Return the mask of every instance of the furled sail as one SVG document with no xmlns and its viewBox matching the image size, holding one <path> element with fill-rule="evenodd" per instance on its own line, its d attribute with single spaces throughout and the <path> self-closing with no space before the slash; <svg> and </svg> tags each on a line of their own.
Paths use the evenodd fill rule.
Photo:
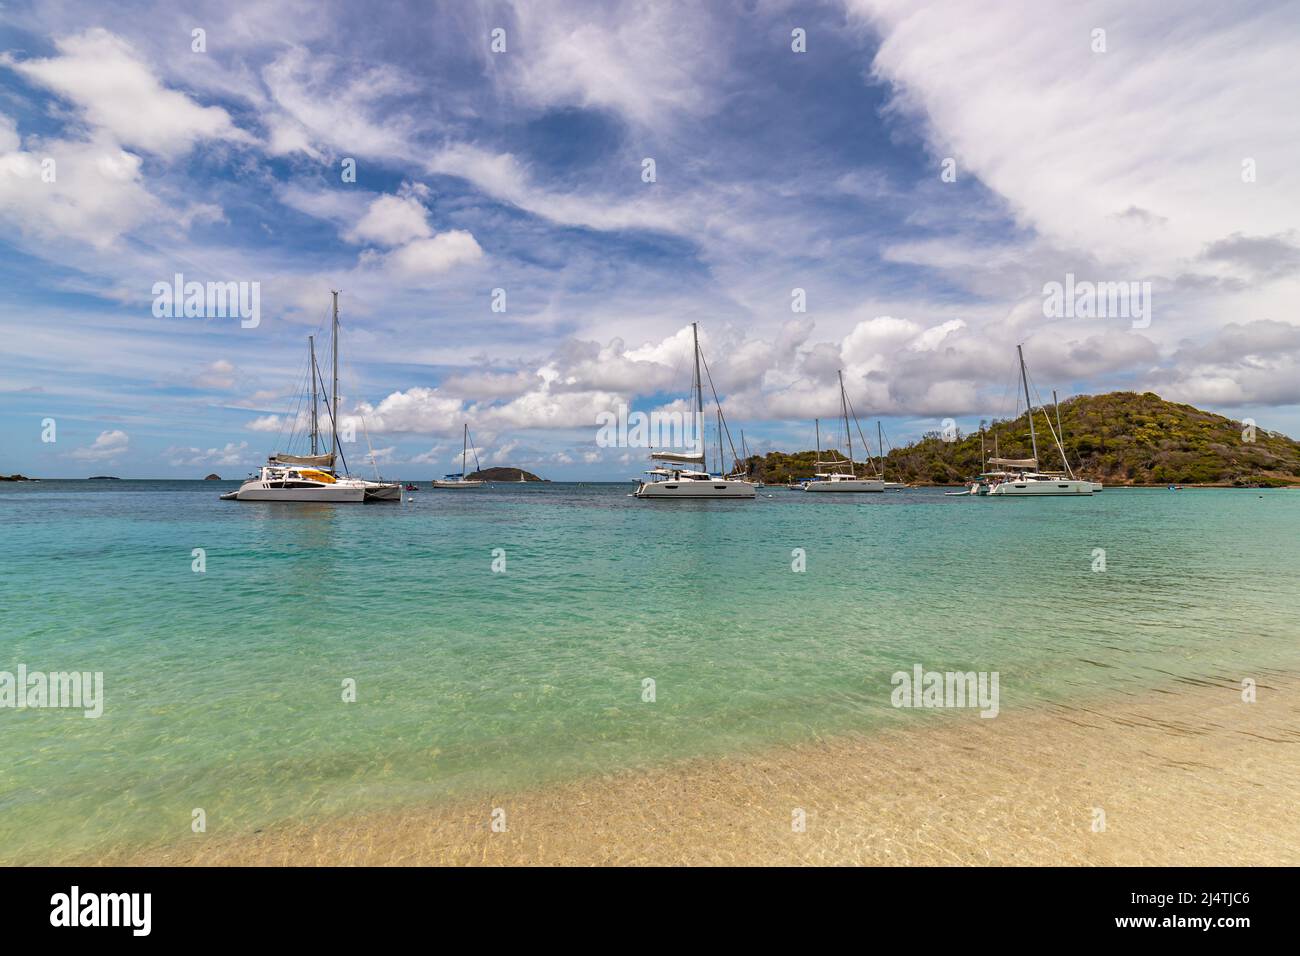
<svg viewBox="0 0 1300 956">
<path fill-rule="evenodd" d="M 270 458 L 269 461 L 274 464 L 293 465 L 332 469 L 335 461 L 335 455 L 331 453 L 319 455 L 305 455 L 301 456 L 279 453 Z"/>
<path fill-rule="evenodd" d="M 1007 467 L 1029 469 L 1035 469 L 1039 466 L 1037 460 L 1033 458 L 1027 459 L 1019 459 L 989 458 L 986 464 Z"/>
<path fill-rule="evenodd" d="M 663 451 L 661 452 L 651 452 L 650 459 L 692 464 L 702 464 L 704 460 L 704 453 L 694 454 L 689 454 Z"/>
</svg>

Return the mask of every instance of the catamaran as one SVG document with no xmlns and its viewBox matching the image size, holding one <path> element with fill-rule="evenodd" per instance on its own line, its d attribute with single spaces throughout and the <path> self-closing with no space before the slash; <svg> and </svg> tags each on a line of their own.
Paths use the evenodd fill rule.
<svg viewBox="0 0 1300 956">
<path fill-rule="evenodd" d="M 843 381 L 842 370 L 839 374 L 843 420 L 849 453 L 847 460 L 839 458 L 837 451 L 835 460 L 821 461 L 819 420 L 815 420 L 817 459 L 814 464 L 817 469 L 827 465 L 835 470 L 814 473 L 813 480 L 805 482 L 802 487 L 805 492 L 884 492 L 886 483 L 880 478 L 857 478 L 857 466 L 853 459 L 852 434 L 849 423 L 849 405 Z"/>
<path fill-rule="evenodd" d="M 999 470 L 984 473 L 972 487 L 972 493 L 998 497 L 1011 496 L 1060 496 L 1093 495 L 1095 485 L 1090 481 L 1078 478 L 1074 475 L 1058 434 L 1044 410 L 1044 415 L 1065 466 L 1065 474 L 1039 471 L 1039 458 L 1034 421 L 1034 409 L 1031 401 L 1022 346 L 1017 348 L 1029 424 L 1033 457 L 1029 459 L 990 458 L 988 464 Z"/>
<path fill-rule="evenodd" d="M 443 480 L 435 480 L 430 483 L 434 489 L 468 489 L 481 488 L 486 484 L 484 480 L 467 478 L 465 471 L 468 454 L 472 451 L 475 455 L 476 465 L 476 473 L 481 472 L 481 466 L 478 459 L 476 449 L 470 448 L 468 429 L 468 424 L 465 422 L 463 430 L 463 449 L 460 458 L 462 467 L 459 473 L 445 475 Z"/>
<path fill-rule="evenodd" d="M 324 385 L 315 357 L 314 336 L 309 336 L 309 377 L 311 381 L 310 433 L 310 453 L 306 455 L 279 453 L 269 456 L 267 463 L 245 481 L 238 490 L 219 496 L 223 500 L 344 503 L 356 503 L 376 501 L 401 501 L 402 487 L 399 483 L 365 480 L 338 473 L 335 468 L 336 460 L 341 459 L 347 467 L 338 443 L 338 341 L 339 337 L 338 292 L 334 290 L 331 337 L 333 378 L 330 400 L 325 403 L 331 422 L 329 452 L 321 454 L 317 384 Z"/>
<path fill-rule="evenodd" d="M 714 476 L 708 471 L 705 451 L 701 364 L 703 358 L 698 339 L 697 323 L 692 323 L 694 366 L 692 392 L 694 399 L 695 452 L 651 451 L 650 460 L 663 463 L 645 472 L 648 478 L 640 479 L 633 496 L 639 499 L 667 500 L 728 498 L 733 499 L 755 499 L 755 485 L 733 477 Z M 710 383 L 717 406 L 720 429 L 719 444 L 726 424 L 710 377 Z M 703 367 L 707 375 L 707 360 Z"/>
</svg>

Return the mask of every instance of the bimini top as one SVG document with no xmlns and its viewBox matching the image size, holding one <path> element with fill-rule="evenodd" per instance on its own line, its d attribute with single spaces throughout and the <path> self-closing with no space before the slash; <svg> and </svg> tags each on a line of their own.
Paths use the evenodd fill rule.
<svg viewBox="0 0 1300 956">
<path fill-rule="evenodd" d="M 1033 458 L 1027 459 L 1018 459 L 988 458 L 986 464 L 1011 468 L 1028 469 L 1037 469 L 1038 465 L 1037 460 Z"/>
</svg>

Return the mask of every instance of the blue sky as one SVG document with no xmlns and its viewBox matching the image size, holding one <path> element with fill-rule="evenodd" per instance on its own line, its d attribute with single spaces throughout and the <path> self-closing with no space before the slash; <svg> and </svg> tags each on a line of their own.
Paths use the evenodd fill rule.
<svg viewBox="0 0 1300 956">
<path fill-rule="evenodd" d="M 242 476 L 288 437 L 309 333 L 323 350 L 331 289 L 343 290 L 343 419 L 358 422 L 354 467 L 373 446 L 385 475 L 418 479 L 453 471 L 466 419 L 484 463 L 519 465 L 552 478 L 625 479 L 642 469 L 644 450 L 598 447 L 596 415 L 615 408 L 679 408 L 689 381 L 689 323 L 696 321 L 729 419 L 755 449 L 811 447 L 813 418 L 837 414 L 839 368 L 859 413 L 901 444 L 954 419 L 964 428 L 1015 412 L 1008 386 L 1020 342 L 1042 394 L 1143 389 L 1300 434 L 1300 236 L 1300 139 L 1289 119 L 1300 80 L 1300 19 L 1286 3 L 1182 4 L 1176 14 L 1122 4 L 849 3 L 422 3 L 372 10 L 353 4 L 9 4 L 0 15 L 0 283 L 0 473 L 158 477 Z M 1095 282 L 1150 282 L 1151 319 L 1044 317 L 1043 285 L 1070 274 Z M 190 281 L 258 283 L 261 319 L 155 317 L 153 287 L 179 272 Z M 506 312 L 491 311 L 494 289 L 505 290 Z M 793 289 L 804 289 L 807 311 L 792 311 Z M 806 35 L 806 53 L 791 49 L 794 29 Z"/>
</svg>

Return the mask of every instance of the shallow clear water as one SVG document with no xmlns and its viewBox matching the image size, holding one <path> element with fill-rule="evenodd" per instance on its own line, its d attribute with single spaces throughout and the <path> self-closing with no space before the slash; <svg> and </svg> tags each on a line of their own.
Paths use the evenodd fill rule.
<svg viewBox="0 0 1300 956">
<path fill-rule="evenodd" d="M 480 491 L 418 492 L 401 505 L 323 506 L 221 502 L 233 482 L 51 482 L 0 486 L 0 671 L 103 671 L 106 702 L 102 719 L 85 719 L 78 710 L 0 710 L 0 861 L 44 862 L 112 846 L 166 843 L 189 835 L 192 808 L 206 810 L 209 833 L 237 834 L 281 820 L 534 786 L 561 777 L 925 719 L 890 707 L 891 673 L 910 669 L 999 671 L 1002 710 L 1117 693 L 1177 692 L 1181 685 L 1294 671 L 1300 662 L 1296 561 L 1300 547 L 1300 491 L 1120 490 L 1082 499 L 999 500 L 944 497 L 940 490 L 840 497 L 766 488 L 755 502 L 642 502 L 626 497 L 631 485 L 496 485 Z M 807 572 L 790 570 L 794 548 L 806 549 Z M 191 571 L 195 547 L 206 550 L 206 572 Z M 357 702 L 341 700 L 346 678 L 356 680 Z M 494 549 L 505 549 L 505 573 L 492 572 Z M 655 702 L 642 702 L 644 678 L 655 680 Z M 1106 572 L 1092 571 L 1097 547 L 1105 550 Z"/>
</svg>

